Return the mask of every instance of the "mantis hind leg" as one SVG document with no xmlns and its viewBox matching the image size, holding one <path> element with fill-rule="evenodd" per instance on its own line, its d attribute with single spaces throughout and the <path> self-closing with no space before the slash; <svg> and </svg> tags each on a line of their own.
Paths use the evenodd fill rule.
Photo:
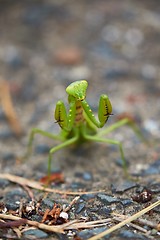
<svg viewBox="0 0 160 240">
<path fill-rule="evenodd" d="M 73 138 L 69 139 L 62 143 L 50 149 L 49 153 L 48 162 L 48 176 L 52 175 L 51 174 L 51 163 L 53 154 L 57 151 L 70 145 L 74 143 L 78 140 L 78 135 L 75 135 Z"/>
<path fill-rule="evenodd" d="M 101 142 L 103 142 L 116 145 L 119 147 L 120 152 L 123 165 L 123 168 L 125 176 L 128 177 L 127 165 L 126 160 L 124 156 L 124 152 L 123 150 L 122 143 L 119 141 L 112 139 L 102 138 L 97 135 L 93 136 L 88 135 L 84 133 L 84 138 L 90 141 Z"/>
<path fill-rule="evenodd" d="M 32 149 L 33 141 L 36 134 L 41 134 L 39 135 L 45 136 L 49 138 L 57 140 L 61 140 L 60 136 L 57 136 L 50 133 L 37 128 L 33 128 L 31 131 L 30 136 L 29 134 L 29 139 L 27 149 L 27 151 L 24 157 L 23 157 L 24 159 L 28 157 L 29 157 L 30 153 L 31 155 Z"/>
<path fill-rule="evenodd" d="M 127 125 L 134 131 L 136 135 L 140 140 L 144 142 L 146 141 L 140 130 L 136 124 L 131 120 L 129 118 L 125 118 L 123 119 L 118 121 L 110 126 L 103 130 L 99 131 L 99 133 L 97 133 L 98 136 L 102 136 L 107 134 L 125 125 Z"/>
</svg>

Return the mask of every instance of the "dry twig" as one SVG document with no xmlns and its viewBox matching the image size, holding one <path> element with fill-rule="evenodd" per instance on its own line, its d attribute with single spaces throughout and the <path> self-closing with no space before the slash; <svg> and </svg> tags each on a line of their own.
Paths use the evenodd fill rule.
<svg viewBox="0 0 160 240">
<path fill-rule="evenodd" d="M 12 129 L 17 136 L 20 136 L 22 133 L 22 129 L 19 121 L 13 106 L 11 97 L 10 92 L 10 88 L 8 82 L 0 79 L 0 98 L 3 110 L 9 122 Z"/>
<path fill-rule="evenodd" d="M 140 218 L 138 220 L 137 218 L 134 222 L 139 224 L 143 226 L 147 226 L 153 229 L 160 230 L 158 228 L 159 224 L 155 223 L 155 222 Z M 128 218 L 127 217 L 127 216 L 115 213 L 113 213 L 111 214 L 121 219 L 121 221 Z M 116 219 L 115 217 L 114 219 Z"/>
<path fill-rule="evenodd" d="M 64 233 L 65 230 L 82 229 L 97 227 L 103 226 L 110 222 L 111 221 L 110 217 L 109 219 L 96 220 L 96 221 L 85 222 L 80 220 L 73 220 L 68 222 L 61 225 L 51 226 L 46 225 L 48 224 L 41 223 L 34 221 L 29 220 L 20 218 L 21 217 L 14 216 L 12 215 L 0 214 L 0 219 L 16 221 L 16 222 L 18 221 L 23 223 L 21 225 L 25 224 L 24 223 L 37 228 L 41 229 L 45 231 L 51 232 Z M 26 221 L 23 221 L 24 220 Z"/>
<path fill-rule="evenodd" d="M 25 224 L 24 223 L 35 227 L 46 231 L 61 233 L 64 233 L 62 226 L 49 226 L 45 224 L 37 222 L 38 221 L 33 221 L 21 218 L 16 216 L 3 214 L 0 214 L 0 219 L 1 219 L 16 221 L 18 220 L 23 222 L 22 223 L 21 225 Z M 24 220 L 26 221 L 23 221 Z"/>
<path fill-rule="evenodd" d="M 49 188 L 42 186 L 44 185 L 38 182 L 34 181 L 28 179 L 13 175 L 5 173 L 6 174 L 2 174 L 1 172 L 0 177 L 0 179 L 6 179 L 12 182 L 22 185 L 23 187 L 26 186 L 31 187 L 31 188 L 43 191 L 55 193 L 59 194 L 68 195 L 75 195 L 92 194 L 102 192 L 104 192 L 104 190 L 94 191 L 86 192 L 88 191 L 78 192 L 65 191 L 54 189 Z"/>
<path fill-rule="evenodd" d="M 75 197 L 67 207 L 62 210 L 65 212 L 69 211 L 74 204 L 78 201 L 80 197 L 78 196 L 76 197 Z"/>
</svg>

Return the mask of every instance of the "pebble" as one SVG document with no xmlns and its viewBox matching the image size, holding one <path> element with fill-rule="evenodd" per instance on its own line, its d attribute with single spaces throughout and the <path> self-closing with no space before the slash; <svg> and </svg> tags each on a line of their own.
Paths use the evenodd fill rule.
<svg viewBox="0 0 160 240">
<path fill-rule="evenodd" d="M 83 178 L 85 181 L 89 181 L 93 180 L 93 177 L 91 173 L 89 172 L 84 172 L 83 174 Z"/>
<path fill-rule="evenodd" d="M 42 220 L 42 216 L 38 214 L 31 214 L 31 216 L 26 216 L 33 221 L 41 222 Z"/>
<path fill-rule="evenodd" d="M 13 203 L 10 199 L 10 201 L 6 201 L 5 204 L 7 209 L 10 210 L 16 211 L 19 207 L 19 204 L 13 201 Z"/>
<path fill-rule="evenodd" d="M 45 144 L 40 144 L 42 145 L 37 145 L 35 148 L 35 152 L 39 154 L 43 154 L 48 153 L 51 147 L 49 147 L 49 146 Z"/>
<path fill-rule="evenodd" d="M 44 198 L 42 201 L 42 205 L 43 204 L 49 208 L 52 209 L 54 204 L 55 203 L 48 198 Z"/>
<path fill-rule="evenodd" d="M 157 70 L 155 66 L 150 64 L 144 64 L 142 67 L 141 71 L 142 77 L 146 80 L 151 80 L 151 81 L 157 77 Z"/>
<path fill-rule="evenodd" d="M 90 229 L 86 229 L 81 231 L 78 233 L 77 233 L 76 237 L 80 237 L 78 238 L 85 240 L 93 236 L 97 236 L 95 235 L 99 234 L 104 231 L 108 229 L 105 227 L 100 227 L 98 228 Z M 110 235 L 106 235 L 108 236 L 104 236 L 103 239 L 110 239 Z"/>
<path fill-rule="evenodd" d="M 108 69 L 110 70 L 106 70 L 108 71 L 104 73 L 104 77 L 108 80 L 115 80 L 127 78 L 130 74 L 130 72 L 126 69 L 127 70 L 123 69 Z"/>
<path fill-rule="evenodd" d="M 73 189 L 85 189 L 86 187 L 86 185 L 80 182 L 73 182 L 70 187 Z"/>
<path fill-rule="evenodd" d="M 62 64 L 69 65 L 73 65 L 78 64 L 82 62 L 82 50 L 80 48 L 76 47 L 65 47 L 60 49 L 55 52 L 55 59 L 57 63 Z"/>
<path fill-rule="evenodd" d="M 103 41 L 101 41 L 97 42 L 97 43 L 93 45 L 92 43 L 90 51 L 91 49 L 93 56 L 95 56 L 95 58 L 98 57 L 101 59 L 103 59 L 111 61 L 111 60 L 119 58 L 118 54 L 117 54 L 111 46 L 107 42 Z"/>
<path fill-rule="evenodd" d="M 5 196 L 7 199 L 11 199 L 17 201 L 21 199 L 21 197 L 27 197 L 27 195 L 25 191 L 24 191 L 20 188 L 16 188 L 14 189 L 10 190 L 12 191 L 7 192 Z"/>
<path fill-rule="evenodd" d="M 5 202 L 7 209 L 12 210 L 17 210 L 15 209 L 19 208 L 19 204 L 20 202 L 23 198 L 26 199 L 27 199 L 27 195 L 26 192 L 25 192 L 21 189 L 16 188 L 12 190 L 8 192 L 7 192 L 4 198 L 4 202 Z"/>
<path fill-rule="evenodd" d="M 117 158 L 119 159 L 116 159 L 115 164 L 116 162 L 116 165 L 123 168 L 123 160 L 121 158 Z M 129 164 L 129 163 L 126 159 L 126 164 L 128 168 Z"/>
<path fill-rule="evenodd" d="M 121 230 L 119 234 L 119 236 L 123 239 L 129 239 L 133 240 L 131 239 L 135 240 L 133 239 L 137 240 L 140 239 L 145 240 L 149 239 L 144 236 L 137 233 L 131 232 L 133 231 L 125 230 Z"/>
<path fill-rule="evenodd" d="M 12 45 L 6 45 L 8 46 L 4 46 L 3 49 L 1 49 L 0 59 L 7 63 L 10 67 L 14 69 L 18 69 L 23 66 L 23 60 L 21 55 L 17 47 L 16 47 Z"/>
<path fill-rule="evenodd" d="M 67 220 L 68 220 L 68 216 L 69 218 L 68 213 L 62 211 L 59 216 L 59 217 L 64 219 Z"/>
<path fill-rule="evenodd" d="M 160 213 L 160 206 L 158 206 L 154 208 L 154 212 L 158 213 L 159 215 Z M 156 199 L 159 200 L 160 200 L 160 198 Z"/>
<path fill-rule="evenodd" d="M 34 239 L 38 239 L 41 238 L 39 239 L 43 238 L 43 239 L 48 237 L 48 234 L 45 232 L 41 230 L 37 229 L 29 229 L 31 230 L 24 231 L 23 234 L 28 240 L 31 236 L 31 238 L 32 240 L 34 236 Z"/>
<path fill-rule="evenodd" d="M 155 183 L 154 183 L 149 186 L 149 188 L 151 192 L 157 194 L 155 193 L 160 193 L 160 182 L 158 183 L 159 182 Z"/>
<path fill-rule="evenodd" d="M 82 195 L 81 195 L 80 199 L 82 199 L 86 201 L 92 199 L 94 199 L 96 195 L 97 194 L 84 194 Z"/>
<path fill-rule="evenodd" d="M 143 176 L 148 175 L 160 174 L 160 159 L 159 159 L 153 163 L 146 169 L 141 172 L 142 177 Z"/>
<path fill-rule="evenodd" d="M 113 203 L 120 202 L 120 200 L 112 196 L 104 194 L 98 194 L 97 196 L 98 200 L 99 200 L 103 203 L 108 205 Z"/>
<path fill-rule="evenodd" d="M 77 214 L 79 214 L 83 209 L 84 211 L 85 206 L 85 203 L 84 202 L 80 202 L 76 205 L 75 212 Z"/>
<path fill-rule="evenodd" d="M 131 28 L 128 30 L 127 31 L 124 36 L 126 41 L 127 41 L 127 43 L 131 45 L 136 47 L 143 43 L 144 38 L 143 34 L 141 30 L 137 28 Z"/>
<path fill-rule="evenodd" d="M 3 153 L 2 159 L 5 161 L 9 161 L 17 159 L 16 158 L 15 154 L 13 153 L 6 153 L 4 155 Z"/>
<path fill-rule="evenodd" d="M 155 135 L 159 136 L 160 132 L 160 127 L 157 121 L 156 121 L 152 119 L 148 119 L 144 121 L 144 128 L 149 132 L 154 135 Z"/>
<path fill-rule="evenodd" d="M 90 172 L 86 172 L 80 173 L 82 172 L 76 172 L 75 177 L 83 178 L 83 180 L 88 181 L 94 180 L 93 179 L 93 177 L 91 173 Z"/>
<path fill-rule="evenodd" d="M 132 204 L 134 202 L 130 199 L 120 199 L 122 204 L 124 205 L 122 206 L 128 206 Z"/>
<path fill-rule="evenodd" d="M 121 32 L 119 28 L 113 25 L 109 25 L 105 26 L 102 30 L 102 33 L 101 34 L 104 41 L 105 39 L 105 41 L 113 43 L 119 41 L 121 37 Z"/>
<path fill-rule="evenodd" d="M 4 179 L 0 179 L 0 189 L 3 189 L 7 187 L 10 183 L 8 180 Z"/>
<path fill-rule="evenodd" d="M 111 212 L 112 212 L 111 208 L 105 206 L 100 208 L 99 208 L 97 212 L 95 213 L 97 213 L 101 216 L 104 216 L 105 218 L 110 217 Z"/>
<path fill-rule="evenodd" d="M 9 129 L 7 129 L 0 132 L 0 139 L 4 139 L 2 140 L 14 137 L 14 133 Z"/>
<path fill-rule="evenodd" d="M 137 187 L 137 183 L 130 181 L 124 181 L 124 182 L 117 184 L 115 184 L 111 186 L 112 190 L 112 193 L 119 193 L 120 194 L 133 188 Z"/>
</svg>

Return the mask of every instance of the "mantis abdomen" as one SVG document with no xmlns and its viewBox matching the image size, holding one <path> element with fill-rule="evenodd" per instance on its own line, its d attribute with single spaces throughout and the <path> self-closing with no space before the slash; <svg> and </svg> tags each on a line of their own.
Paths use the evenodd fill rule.
<svg viewBox="0 0 160 240">
<path fill-rule="evenodd" d="M 76 107 L 75 120 L 75 125 L 78 126 L 85 121 L 83 113 L 83 109 L 82 106 L 81 101 L 77 101 L 76 103 Z"/>
</svg>

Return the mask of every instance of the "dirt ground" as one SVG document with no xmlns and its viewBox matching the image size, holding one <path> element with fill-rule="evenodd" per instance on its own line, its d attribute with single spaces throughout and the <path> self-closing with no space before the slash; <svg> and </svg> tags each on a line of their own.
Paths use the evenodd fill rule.
<svg viewBox="0 0 160 240">
<path fill-rule="evenodd" d="M 160 189 L 160 121 L 160 72 L 159 68 L 160 56 L 160 7 L 156 1 L 145 0 L 141 1 L 95 0 L 90 1 L 54 0 L 43 1 L 39 0 L 18 1 L 0 0 L 0 96 L 1 100 L 0 117 L 0 167 L 1 173 L 7 173 L 38 181 L 47 174 L 47 154 L 50 148 L 59 143 L 45 137 L 37 135 L 34 140 L 34 146 L 33 153 L 26 162 L 21 162 L 21 157 L 26 151 L 29 133 L 33 127 L 58 134 L 60 130 L 54 119 L 54 111 L 57 100 L 63 100 L 68 109 L 67 95 L 65 91 L 66 87 L 75 80 L 86 79 L 89 85 L 86 98 L 96 116 L 98 110 L 99 96 L 103 93 L 109 95 L 113 108 L 113 113 L 105 126 L 109 126 L 117 121 L 120 117 L 129 116 L 134 119 L 148 143 L 142 142 L 128 126 L 124 126 L 111 133 L 106 137 L 122 141 L 125 155 L 128 165 L 128 171 L 135 181 L 126 179 L 123 173 L 122 163 L 119 150 L 116 146 L 103 143 L 91 143 L 87 142 L 79 146 L 71 146 L 55 153 L 52 162 L 52 171 L 63 179 L 58 178 L 49 186 L 58 190 L 69 191 L 97 191 L 106 190 L 100 193 L 90 194 L 84 193 L 68 212 L 69 220 L 82 219 L 86 221 L 92 221 L 106 219 L 113 212 L 129 216 L 144 208 L 159 199 Z M 28 190 L 4 178 L 0 178 L 0 202 L 6 205 L 7 211 L 13 211 L 16 215 L 19 208 L 17 201 L 28 203 L 33 195 L 35 203 L 41 202 L 40 207 L 43 213 L 49 206 L 50 210 L 55 203 L 68 206 L 74 197 L 66 194 L 44 193 L 46 192 L 30 189 L 33 194 L 28 194 Z M 10 228 L 4 228 L 0 231 L 1 239 L 35 239 L 86 239 L 118 223 L 114 218 L 109 224 L 89 229 L 85 228 L 65 230 L 65 234 L 56 234 L 44 231 L 37 232 L 25 226 L 18 228 L 20 235 Z M 144 229 L 140 229 L 127 225 L 103 239 L 159 239 L 160 232 L 153 227 L 136 223 Z M 6 84 L 11 95 L 13 105 L 17 115 L 18 130 L 16 129 L 7 113 L 5 102 L 6 96 L 5 88 Z M 156 207 L 150 214 L 145 214 L 142 218 L 156 224 L 160 223 L 159 219 L 160 207 Z M 40 221 L 43 214 L 31 213 L 24 214 L 23 218 Z M 149 197 L 143 201 L 142 199 L 135 201 L 134 195 L 138 196 L 148 190 Z M 19 137 L 17 131 L 21 131 Z"/>
</svg>

